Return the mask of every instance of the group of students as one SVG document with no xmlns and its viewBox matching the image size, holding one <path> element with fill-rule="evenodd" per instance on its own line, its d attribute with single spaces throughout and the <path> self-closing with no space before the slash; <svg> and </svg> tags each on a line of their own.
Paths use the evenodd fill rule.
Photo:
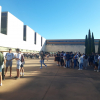
<svg viewBox="0 0 100 100">
<path fill-rule="evenodd" d="M 39 54 L 29 53 L 24 53 L 24 55 L 23 53 L 24 57 L 28 59 L 28 58 L 35 59 L 33 58 L 39 59 Z"/>
<path fill-rule="evenodd" d="M 70 68 L 74 67 L 74 68 L 78 67 L 78 71 L 79 70 L 87 69 L 88 66 L 94 67 L 94 71 L 99 72 L 100 70 L 100 54 L 97 54 L 93 53 L 89 55 L 83 53 L 82 55 L 79 51 L 77 54 L 77 51 L 74 55 L 72 52 L 62 52 L 64 51 L 60 52 L 58 51 L 57 55 L 56 53 L 55 55 L 55 59 L 53 60 L 57 61 L 57 65 L 60 66 L 64 66 L 64 68 Z"/>
<path fill-rule="evenodd" d="M 10 48 L 8 54 L 7 52 L 5 56 L 4 57 L 2 52 L 0 52 L 0 86 L 2 86 L 2 70 L 4 67 L 4 63 L 6 66 L 5 73 L 4 77 L 6 77 L 8 68 L 10 65 L 10 77 L 12 77 L 12 60 L 15 59 L 16 61 L 16 62 L 17 76 L 13 78 L 18 79 L 19 79 L 21 75 L 24 76 L 24 70 L 23 65 L 25 64 L 24 57 L 21 53 L 22 52 L 18 49 L 16 49 L 16 53 L 15 56 L 12 52 L 12 48 L 11 50 Z"/>
</svg>

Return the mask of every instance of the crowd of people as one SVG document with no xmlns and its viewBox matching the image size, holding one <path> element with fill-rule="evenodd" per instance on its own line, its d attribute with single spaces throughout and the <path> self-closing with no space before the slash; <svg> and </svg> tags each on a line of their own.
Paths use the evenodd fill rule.
<svg viewBox="0 0 100 100">
<path fill-rule="evenodd" d="M 49 60 L 49 56 L 51 55 L 47 54 L 46 54 L 42 51 L 41 50 L 40 54 L 36 54 L 28 53 L 30 54 L 26 53 L 23 53 L 23 55 L 19 49 L 16 49 L 16 53 L 14 53 L 16 54 L 12 53 L 12 49 L 9 49 L 9 52 L 7 53 L 6 54 L 4 57 L 2 52 L 0 52 L 0 86 L 2 86 L 2 78 L 4 80 L 7 74 L 8 68 L 9 66 L 10 68 L 10 77 L 12 77 L 12 61 L 15 59 L 17 63 L 16 62 L 16 67 L 17 73 L 16 77 L 13 78 L 18 79 L 21 77 L 19 76 L 24 76 L 24 66 L 25 62 L 24 58 L 28 58 L 26 59 L 30 58 L 31 59 L 35 58 L 39 59 L 39 55 L 40 57 L 40 62 L 41 66 L 40 69 L 42 69 L 42 64 L 44 64 L 46 69 L 47 66 L 44 62 L 45 57 L 47 57 L 47 62 Z M 5 72 L 4 74 L 4 65 L 6 65 Z"/>
<path fill-rule="evenodd" d="M 58 50 L 58 53 L 54 54 L 54 58 L 56 58 L 53 60 L 57 62 L 57 66 L 63 67 L 66 68 L 72 68 L 77 69 L 78 67 L 78 70 L 88 69 L 89 65 L 92 68 L 94 68 L 94 71 L 99 72 L 100 70 L 100 54 L 93 53 L 89 55 L 83 53 L 82 55 L 80 52 L 73 53 L 71 52 L 62 52 L 64 51 L 60 52 Z M 15 59 L 17 63 L 16 64 L 17 73 L 16 77 L 13 78 L 18 79 L 21 77 L 19 76 L 24 76 L 24 66 L 25 62 L 24 57 L 29 58 L 31 58 L 32 60 L 33 56 L 36 57 L 36 54 L 35 55 L 33 54 L 26 54 L 24 53 L 23 55 L 19 49 L 16 49 L 16 53 L 15 55 L 13 54 L 11 49 L 10 48 L 8 54 L 7 52 L 5 56 L 4 57 L 2 52 L 0 52 L 0 86 L 2 86 L 2 77 L 4 73 L 4 77 L 3 80 L 6 77 L 7 73 L 8 67 L 10 67 L 10 77 L 12 77 L 12 60 Z M 40 54 L 37 55 L 38 57 L 36 58 L 39 58 L 40 55 L 40 62 L 41 66 L 40 69 L 42 69 L 42 64 L 46 65 L 45 66 L 46 69 L 47 65 L 44 62 L 46 56 L 47 61 L 49 60 L 49 56 L 53 56 L 51 54 L 47 53 L 46 54 L 42 51 L 41 50 Z M 4 70 L 4 63 L 6 66 L 5 73 L 3 72 Z"/>
<path fill-rule="evenodd" d="M 28 59 L 28 58 L 35 59 L 33 58 L 39 59 L 39 54 L 29 53 L 24 53 L 24 55 L 23 53 L 24 57 Z"/>
<path fill-rule="evenodd" d="M 73 54 L 72 52 L 62 52 L 64 51 L 60 52 L 58 50 L 58 53 L 54 55 L 55 57 L 55 59 L 53 59 L 57 62 L 57 66 L 61 66 L 59 67 L 63 66 L 65 68 L 78 68 L 78 70 L 80 70 L 87 69 L 90 65 L 91 68 L 94 67 L 94 71 L 99 72 L 100 70 L 100 54 L 93 53 L 89 55 L 83 53 L 82 55 L 80 52 L 77 52 Z"/>
</svg>

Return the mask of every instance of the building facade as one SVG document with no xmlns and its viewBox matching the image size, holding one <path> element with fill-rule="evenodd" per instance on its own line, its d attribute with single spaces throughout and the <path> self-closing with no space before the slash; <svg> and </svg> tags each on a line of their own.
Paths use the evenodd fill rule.
<svg viewBox="0 0 100 100">
<path fill-rule="evenodd" d="M 48 52 L 56 52 L 60 51 L 71 52 L 78 52 L 85 53 L 85 39 L 64 39 L 66 40 L 62 39 L 64 40 L 46 40 L 46 45 L 45 50 Z M 97 53 L 98 49 L 98 43 L 100 39 L 95 39 L 95 50 Z"/>
<path fill-rule="evenodd" d="M 0 51 L 6 52 L 10 49 L 8 48 L 12 48 L 13 52 L 15 52 L 16 48 L 18 48 L 23 52 L 33 53 L 37 53 L 41 51 L 41 50 L 45 50 L 45 47 L 44 46 L 46 42 L 46 39 L 40 35 L 28 26 L 26 25 L 24 25 L 24 23 L 9 12 L 1 12 L 1 6 L 0 9 L 0 26 L 1 24 L 0 30 L 1 28 L 0 37 Z"/>
</svg>

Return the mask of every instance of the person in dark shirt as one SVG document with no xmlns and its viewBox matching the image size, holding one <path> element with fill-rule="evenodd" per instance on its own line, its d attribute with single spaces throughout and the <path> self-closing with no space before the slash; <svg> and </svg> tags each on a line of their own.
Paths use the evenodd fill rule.
<svg viewBox="0 0 100 100">
<path fill-rule="evenodd" d="M 69 69 L 70 65 L 70 56 L 68 52 L 66 52 L 66 69 L 68 67 Z"/>
<path fill-rule="evenodd" d="M 64 55 L 63 50 L 60 56 L 60 61 L 62 67 L 64 64 L 63 55 L 63 53 Z"/>
<path fill-rule="evenodd" d="M 59 67 L 60 63 L 59 65 L 60 61 L 60 52 L 58 50 L 57 57 L 57 64 Z"/>
</svg>

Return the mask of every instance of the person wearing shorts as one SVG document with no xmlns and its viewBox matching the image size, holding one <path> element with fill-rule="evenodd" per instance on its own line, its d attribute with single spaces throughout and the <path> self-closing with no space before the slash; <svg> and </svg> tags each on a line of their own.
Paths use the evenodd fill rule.
<svg viewBox="0 0 100 100">
<path fill-rule="evenodd" d="M 16 53 L 16 58 L 15 58 L 17 62 L 17 76 L 14 78 L 19 79 L 20 77 L 20 71 L 21 61 L 21 57 L 20 50 L 18 49 L 16 49 L 17 55 Z"/>
<path fill-rule="evenodd" d="M 10 67 L 10 78 L 12 75 L 11 76 L 12 68 L 12 61 L 14 58 L 14 54 L 10 52 L 12 52 L 12 49 L 9 49 L 9 53 L 6 53 L 5 57 L 6 59 L 6 65 L 5 76 L 6 76 L 9 65 Z"/>
<path fill-rule="evenodd" d="M 21 62 L 20 71 L 20 75 L 24 76 L 24 64 L 25 62 L 24 57 L 23 53 L 22 55 L 20 50 L 21 58 Z"/>
</svg>

